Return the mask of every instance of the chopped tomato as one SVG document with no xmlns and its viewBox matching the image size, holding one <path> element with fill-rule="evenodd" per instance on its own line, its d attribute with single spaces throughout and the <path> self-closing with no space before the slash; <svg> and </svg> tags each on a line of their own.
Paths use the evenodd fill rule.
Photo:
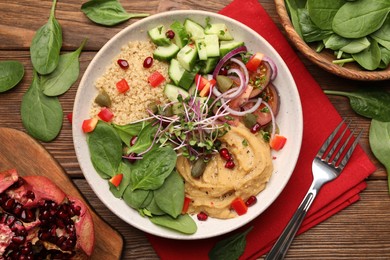
<svg viewBox="0 0 390 260">
<path fill-rule="evenodd" d="M 152 87 L 156 87 L 160 85 L 161 83 L 165 81 L 165 78 L 160 72 L 156 71 L 154 72 L 148 77 L 148 81 L 149 83 Z"/>
<path fill-rule="evenodd" d="M 186 214 L 188 210 L 191 200 L 190 198 L 186 197 L 185 196 L 182 210 L 182 212 L 180 213 L 185 214 Z"/>
<path fill-rule="evenodd" d="M 101 118 L 103 121 L 107 122 L 111 121 L 114 115 L 108 108 L 104 107 L 103 106 L 101 110 L 98 114 L 99 118 Z"/>
<path fill-rule="evenodd" d="M 98 119 L 96 118 L 90 118 L 92 119 L 87 119 L 83 121 L 82 125 L 82 129 L 84 133 L 88 133 L 93 131 L 95 128 L 98 122 Z"/>
<path fill-rule="evenodd" d="M 129 86 L 127 81 L 125 80 L 127 79 L 124 79 L 120 80 L 120 81 L 116 83 L 116 87 L 119 92 L 122 93 L 127 92 L 125 91 L 129 90 Z"/>
<path fill-rule="evenodd" d="M 252 56 L 246 64 L 247 69 L 250 71 L 256 71 L 260 64 L 264 56 L 264 54 L 262 53 L 257 53 L 253 55 Z"/>
<path fill-rule="evenodd" d="M 208 96 L 210 91 L 215 84 L 216 84 L 216 80 L 215 79 L 211 79 L 211 80 L 207 82 L 207 83 L 204 87 L 199 94 L 199 96 L 203 97 Z"/>
<path fill-rule="evenodd" d="M 197 88 L 198 91 L 204 90 L 203 89 L 208 82 L 208 80 L 200 75 L 201 74 L 196 74 L 195 77 L 195 81 Z"/>
<path fill-rule="evenodd" d="M 276 134 L 275 134 L 273 138 L 270 141 L 270 146 L 272 149 L 277 151 L 283 148 L 287 140 L 287 138 L 283 136 Z"/>
<path fill-rule="evenodd" d="M 239 197 L 232 201 L 231 206 L 236 212 L 240 216 L 246 213 L 248 208 L 247 206 L 241 197 Z"/>
<path fill-rule="evenodd" d="M 122 173 L 118 173 L 120 174 L 117 174 L 114 176 L 109 180 L 111 184 L 112 183 L 115 187 L 118 187 L 120 184 L 123 178 L 123 174 Z"/>
<path fill-rule="evenodd" d="M 70 114 L 69 112 L 66 116 L 69 122 L 72 123 L 73 115 L 72 111 Z"/>
</svg>

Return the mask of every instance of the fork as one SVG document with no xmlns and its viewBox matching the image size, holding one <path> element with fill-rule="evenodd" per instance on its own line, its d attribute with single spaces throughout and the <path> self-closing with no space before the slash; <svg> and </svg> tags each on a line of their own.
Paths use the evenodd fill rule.
<svg viewBox="0 0 390 260">
<path fill-rule="evenodd" d="M 352 144 L 348 145 L 353 135 L 354 131 L 349 134 L 344 142 L 340 144 L 351 122 L 341 131 L 342 126 L 345 120 L 343 120 L 335 129 L 325 141 L 312 162 L 313 181 L 306 195 L 281 235 L 264 260 L 275 260 L 283 259 L 297 232 L 306 214 L 320 189 L 324 184 L 338 177 L 348 162 L 362 134 L 363 130 L 360 130 L 360 132 Z M 337 133 L 342 132 L 341 135 Z M 335 140 L 337 135 L 339 137 Z M 348 150 L 345 149 L 349 146 Z"/>
</svg>

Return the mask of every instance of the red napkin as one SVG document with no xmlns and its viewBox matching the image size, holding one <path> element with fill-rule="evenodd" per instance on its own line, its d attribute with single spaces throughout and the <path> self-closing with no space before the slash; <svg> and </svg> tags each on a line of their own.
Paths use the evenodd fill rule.
<svg viewBox="0 0 390 260">
<path fill-rule="evenodd" d="M 278 198 L 264 213 L 240 230 L 244 230 L 250 226 L 255 228 L 247 235 L 247 245 L 241 259 L 254 259 L 268 252 L 284 228 L 305 195 L 312 181 L 311 163 L 322 143 L 326 138 L 341 121 L 341 117 L 323 93 L 320 87 L 306 69 L 285 38 L 257 0 L 235 0 L 219 12 L 222 14 L 228 16 L 252 28 L 268 41 L 279 53 L 291 71 L 299 91 L 303 109 L 304 129 L 301 151 L 296 167 L 289 182 Z M 359 194 L 366 186 L 364 180 L 376 169 L 362 149 L 358 146 L 349 162 L 340 177 L 324 186 L 314 202 L 297 234 L 303 232 L 338 212 L 359 199 Z M 179 241 L 148 235 L 149 240 L 161 259 L 208 259 L 208 253 L 217 242 L 234 233 L 234 232 L 219 237 L 194 241 Z"/>
</svg>

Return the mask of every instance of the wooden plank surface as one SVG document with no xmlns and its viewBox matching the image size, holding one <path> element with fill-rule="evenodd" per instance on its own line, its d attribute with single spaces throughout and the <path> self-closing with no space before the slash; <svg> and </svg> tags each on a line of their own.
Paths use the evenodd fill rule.
<svg viewBox="0 0 390 260">
<path fill-rule="evenodd" d="M 369 149 L 368 132 L 370 121 L 355 114 L 351 109 L 346 99 L 341 97 L 329 96 L 331 102 L 343 117 L 352 119 L 366 130 L 360 144 L 377 166 L 377 170 L 368 180 L 368 187 L 363 193 L 360 201 L 305 233 L 297 237 L 287 255 L 287 259 L 390 259 L 390 199 L 387 189 L 387 175 L 383 167 L 373 156 Z M 32 69 L 29 54 L 29 47 L 35 31 L 47 21 L 52 2 L 48 0 L 0 0 L 0 60 L 19 60 L 24 64 L 26 72 L 24 79 L 19 85 L 10 91 L 0 94 L 0 127 L 7 127 L 24 131 L 20 117 L 20 108 L 21 98 L 31 83 Z M 64 117 L 63 128 L 57 139 L 52 142 L 42 144 L 64 169 L 97 213 L 124 237 L 123 259 L 159 259 L 142 232 L 125 223 L 109 211 L 94 194 L 83 177 L 76 158 L 72 142 L 71 125 Z M 111 28 L 96 25 L 89 21 L 80 10 L 81 4 L 86 1 L 76 0 L 58 1 L 56 15 L 63 29 L 63 48 L 64 52 L 76 49 L 85 37 L 89 39 L 80 58 L 82 75 L 97 51 L 116 33 L 138 19 L 131 20 Z M 153 0 L 149 1 L 139 0 L 126 1 L 120 0 L 127 12 L 155 13 L 168 10 L 189 9 L 204 10 L 217 12 L 232 1 L 229 0 L 172 0 Z M 367 88 L 378 87 L 390 90 L 390 82 L 359 82 L 341 78 L 322 70 L 298 53 L 307 68 L 323 89 L 355 90 Z M 66 93 L 59 98 L 65 115 L 72 111 L 73 103 L 79 81 Z M 273 20 L 283 32 L 272 0 L 259 0 Z"/>
</svg>

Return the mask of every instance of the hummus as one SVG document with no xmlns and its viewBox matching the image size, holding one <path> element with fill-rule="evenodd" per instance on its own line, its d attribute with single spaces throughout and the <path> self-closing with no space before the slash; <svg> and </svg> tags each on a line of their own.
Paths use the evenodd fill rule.
<svg viewBox="0 0 390 260">
<path fill-rule="evenodd" d="M 224 168 L 226 161 L 218 155 L 214 156 L 208 163 L 203 175 L 199 178 L 195 178 L 191 176 L 191 164 L 187 158 L 181 157 L 178 158 L 176 167 L 185 180 L 185 188 L 186 196 L 193 200 L 189 207 L 188 213 L 197 213 L 202 211 L 206 213 L 211 217 L 223 219 L 232 218 L 238 216 L 230 207 L 231 202 L 236 198 L 241 197 L 245 202 L 251 195 L 256 195 L 264 189 L 273 171 L 272 159 L 269 145 L 265 142 L 261 136 L 252 134 L 244 125 L 240 124 L 235 127 L 232 126 L 230 131 L 220 138 L 221 142 L 229 151 L 233 158 L 235 165 L 233 169 Z"/>
</svg>

